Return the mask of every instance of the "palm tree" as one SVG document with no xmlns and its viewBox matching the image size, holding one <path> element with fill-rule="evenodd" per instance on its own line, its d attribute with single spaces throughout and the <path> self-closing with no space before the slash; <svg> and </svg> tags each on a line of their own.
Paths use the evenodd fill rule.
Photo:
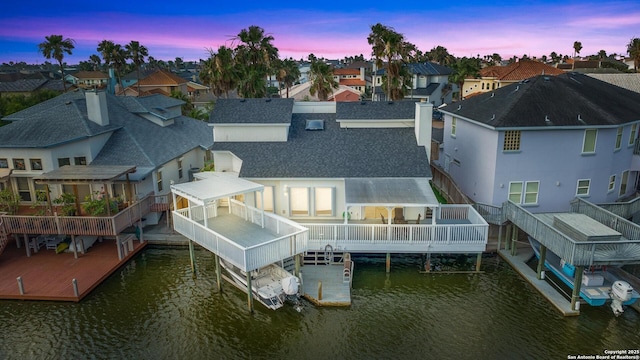
<svg viewBox="0 0 640 360">
<path fill-rule="evenodd" d="M 277 69 L 276 78 L 279 82 L 285 86 L 286 90 L 286 97 L 289 98 L 289 90 L 299 78 L 301 74 L 297 63 L 291 58 L 289 58 L 278 62 Z"/>
<path fill-rule="evenodd" d="M 63 85 L 63 89 L 66 93 L 66 85 L 63 62 L 64 53 L 71 55 L 75 45 L 75 40 L 68 38 L 64 39 L 62 35 L 52 35 L 48 36 L 44 36 L 46 40 L 38 45 L 40 51 L 47 60 L 52 58 L 58 61 L 60 67 Z"/>
<path fill-rule="evenodd" d="M 627 52 L 631 58 L 634 62 L 634 70 L 637 72 L 639 64 L 640 64 L 640 38 L 632 38 L 628 44 L 627 45 Z"/>
<path fill-rule="evenodd" d="M 194 108 L 194 107 L 191 101 L 187 95 L 178 90 L 172 90 L 170 96 L 171 97 L 180 100 L 184 102 L 181 107 L 181 111 L 183 116 L 188 116 L 188 115 Z"/>
<path fill-rule="evenodd" d="M 582 48 L 582 43 L 579 41 L 575 41 L 573 45 L 574 53 L 574 58 L 578 55 L 583 47 Z"/>
<path fill-rule="evenodd" d="M 244 97 L 251 97 L 256 98 L 265 96 L 267 92 L 267 87 L 266 80 L 268 75 L 272 74 L 273 65 L 278 56 L 278 49 L 272 43 L 274 39 L 273 36 L 265 34 L 263 29 L 258 26 L 251 26 L 247 29 L 243 29 L 234 40 L 239 40 L 240 44 L 236 47 L 235 51 L 236 67 L 240 75 L 240 80 L 238 83 L 238 93 Z"/>
<path fill-rule="evenodd" d="M 92 54 L 89 58 L 92 65 L 94 71 L 98 71 L 98 68 L 99 70 L 101 64 L 101 60 L 99 56 L 95 54 Z"/>
<path fill-rule="evenodd" d="M 131 41 L 126 47 L 127 57 L 132 60 L 134 64 L 136 69 L 137 81 L 137 91 L 139 97 L 140 91 L 140 65 L 144 63 L 145 56 L 148 56 L 148 51 L 146 47 L 142 45 L 137 41 Z"/>
<path fill-rule="evenodd" d="M 339 83 L 334 79 L 332 70 L 329 65 L 325 63 L 322 59 L 319 60 L 315 58 L 310 58 L 311 63 L 310 70 L 310 79 L 311 81 L 310 94 L 315 96 L 317 94 L 320 101 L 326 101 L 331 93 L 333 89 L 337 89 L 339 87 Z"/>
<path fill-rule="evenodd" d="M 384 64 L 387 91 L 386 92 L 387 96 L 392 100 L 403 98 L 404 88 L 407 80 L 401 78 L 407 74 L 403 72 L 404 65 L 411 59 L 416 50 L 415 45 L 405 41 L 404 36 L 393 29 L 379 23 L 371 26 L 371 32 L 368 37 L 368 42 L 372 47 L 372 54 L 376 60 L 376 66 L 381 69 Z M 386 64 L 382 61 L 386 58 Z"/>
<path fill-rule="evenodd" d="M 227 99 L 229 95 L 229 91 L 236 87 L 239 82 L 239 78 L 235 61 L 233 49 L 221 45 L 215 53 L 211 48 L 209 51 L 210 55 L 209 59 L 205 60 L 199 76 L 202 82 L 210 86 L 215 96 L 219 96 L 224 93 Z"/>
<path fill-rule="evenodd" d="M 460 59 L 455 63 L 451 65 L 454 72 L 449 76 L 449 81 L 457 84 L 459 88 L 459 100 L 462 100 L 462 90 L 465 79 L 470 77 L 475 78 L 479 76 L 480 63 L 479 59 L 475 58 L 470 58 L 464 57 Z"/>
</svg>

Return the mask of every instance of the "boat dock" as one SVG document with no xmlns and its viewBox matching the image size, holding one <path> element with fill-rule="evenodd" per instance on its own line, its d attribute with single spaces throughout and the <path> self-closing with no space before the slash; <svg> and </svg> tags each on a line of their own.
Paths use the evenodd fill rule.
<svg viewBox="0 0 640 360">
<path fill-rule="evenodd" d="M 137 254 L 146 246 L 148 242 L 130 241 L 132 248 L 125 253 L 122 259 L 119 259 L 115 240 L 106 240 L 98 241 L 84 254 L 79 254 L 76 259 L 73 253 L 58 253 L 54 250 L 47 250 L 43 248 L 29 257 L 25 255 L 24 246 L 19 249 L 14 241 L 10 242 L 0 258 L 0 264 L 3 269 L 0 273 L 0 299 L 62 301 L 79 302 L 107 278 Z"/>
<path fill-rule="evenodd" d="M 351 306 L 351 284 L 349 280 L 345 281 L 343 274 L 345 268 L 343 264 L 334 264 L 332 265 L 305 265 L 300 269 L 302 281 L 302 291 L 303 297 L 318 306 Z"/>
<path fill-rule="evenodd" d="M 507 250 L 499 249 L 498 254 L 509 263 L 511 267 L 515 270 L 554 306 L 559 311 L 565 316 L 577 316 L 581 313 L 577 310 L 572 310 L 570 301 L 565 298 L 545 280 L 539 280 L 535 271 L 528 266 L 527 263 L 534 255 L 533 249 L 518 249 L 517 255 L 513 255 Z"/>
</svg>

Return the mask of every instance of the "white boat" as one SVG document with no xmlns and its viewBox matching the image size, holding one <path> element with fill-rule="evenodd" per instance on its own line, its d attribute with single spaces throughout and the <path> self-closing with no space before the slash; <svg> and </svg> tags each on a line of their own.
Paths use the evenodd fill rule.
<svg viewBox="0 0 640 360">
<path fill-rule="evenodd" d="M 640 294 L 632 288 L 630 284 L 614 275 L 611 270 L 604 267 L 596 267 L 592 269 L 588 268 L 582 275 L 580 291 L 580 297 L 592 306 L 602 306 L 609 302 L 612 310 L 617 317 L 624 312 L 624 307 L 632 304 L 640 298 Z M 553 252 L 547 250 L 545 260 L 545 267 L 552 271 L 552 273 L 571 289 L 573 289 L 575 278 L 575 267 L 566 262 Z M 535 254 L 538 259 L 540 258 L 540 243 L 536 240 L 529 236 L 529 241 Z"/>
<path fill-rule="evenodd" d="M 296 309 L 299 309 L 299 295 L 300 284 L 299 279 L 281 267 L 275 264 L 271 264 L 257 270 L 251 271 L 251 287 L 254 298 L 268 308 L 275 310 L 281 308 L 288 299 L 297 305 Z M 231 277 L 231 280 L 242 290 L 247 291 L 247 273 L 222 259 L 221 265 Z"/>
</svg>

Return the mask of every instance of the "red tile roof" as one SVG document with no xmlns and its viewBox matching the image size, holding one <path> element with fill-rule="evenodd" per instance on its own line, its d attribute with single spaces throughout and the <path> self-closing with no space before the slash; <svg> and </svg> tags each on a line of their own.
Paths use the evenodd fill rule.
<svg viewBox="0 0 640 360">
<path fill-rule="evenodd" d="M 162 69 L 159 69 L 139 81 L 140 86 L 174 86 L 187 83 L 188 81 L 174 74 Z"/>
<path fill-rule="evenodd" d="M 480 74 L 482 78 L 490 77 L 494 77 L 498 80 L 516 81 L 530 78 L 535 76 L 544 74 L 547 75 L 559 75 L 564 73 L 562 70 L 554 67 L 534 60 L 523 59 L 515 63 L 510 64 L 507 66 L 492 66 L 480 70 Z"/>
<path fill-rule="evenodd" d="M 357 79 L 340 79 L 339 83 L 342 85 L 351 86 L 365 86 L 366 84 L 367 83 L 363 80 Z"/>
<path fill-rule="evenodd" d="M 360 70 L 356 68 L 357 69 L 351 68 L 341 68 L 339 69 L 334 69 L 333 72 L 334 75 L 360 75 Z"/>
<path fill-rule="evenodd" d="M 73 76 L 79 79 L 108 79 L 108 75 L 99 71 L 78 71 L 77 73 L 73 74 Z"/>
</svg>

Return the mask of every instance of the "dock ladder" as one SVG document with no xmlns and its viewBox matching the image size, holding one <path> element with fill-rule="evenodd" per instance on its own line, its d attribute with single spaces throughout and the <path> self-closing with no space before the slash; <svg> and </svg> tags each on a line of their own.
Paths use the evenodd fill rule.
<svg viewBox="0 0 640 360">
<path fill-rule="evenodd" d="M 352 280 L 353 264 L 350 257 L 350 253 L 345 253 L 344 256 L 343 280 L 344 283 L 351 283 Z"/>
</svg>

